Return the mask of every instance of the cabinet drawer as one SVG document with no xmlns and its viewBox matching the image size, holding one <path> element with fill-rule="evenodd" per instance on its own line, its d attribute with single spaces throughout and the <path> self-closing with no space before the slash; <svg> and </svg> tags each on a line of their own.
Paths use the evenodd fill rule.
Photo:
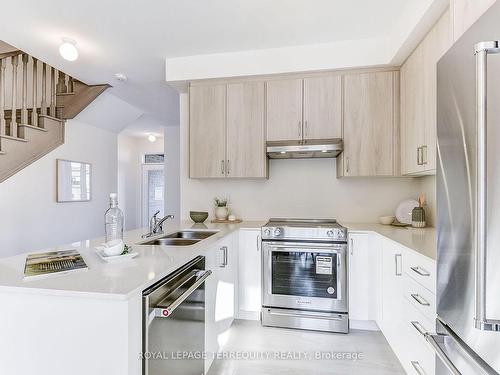
<svg viewBox="0 0 500 375">
<path fill-rule="evenodd" d="M 433 332 L 435 327 L 435 322 L 431 321 L 412 305 L 409 301 L 404 301 L 406 302 L 404 310 L 405 330 L 404 332 L 407 337 L 407 341 L 405 347 L 408 348 L 406 352 L 405 358 L 403 358 L 405 368 L 408 374 L 425 375 L 434 375 L 435 371 L 435 355 L 427 343 L 423 335 L 418 331 L 429 332 Z"/>
<path fill-rule="evenodd" d="M 403 263 L 404 272 L 408 274 L 411 278 L 415 280 L 426 288 L 430 291 L 435 294 L 436 292 L 436 262 L 421 255 L 417 254 L 412 251 L 407 251 L 404 258 Z"/>
<path fill-rule="evenodd" d="M 419 311 L 427 317 L 430 321 L 434 321 L 436 317 L 436 296 L 427 289 L 406 274 L 404 274 L 403 277 L 404 284 L 403 285 L 403 294 L 406 299 Z"/>
</svg>

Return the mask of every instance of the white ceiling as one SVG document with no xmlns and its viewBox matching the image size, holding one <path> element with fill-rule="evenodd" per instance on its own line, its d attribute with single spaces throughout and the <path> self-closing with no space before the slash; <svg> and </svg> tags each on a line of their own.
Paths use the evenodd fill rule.
<svg viewBox="0 0 500 375">
<path fill-rule="evenodd" d="M 7 42 L 88 83 L 109 83 L 114 87 L 109 92 L 127 102 L 144 113 L 168 125 L 178 125 L 178 96 L 165 82 L 165 59 L 208 54 L 346 41 L 367 39 L 380 40 L 396 35 L 400 47 L 421 20 L 422 4 L 444 3 L 445 0 L 193 0 L 154 0 L 144 1 L 122 0 L 92 0 L 78 1 L 56 0 L 45 1 L 32 0 L 3 1 L 0 37 Z M 76 62 L 65 62 L 56 52 L 63 36 L 77 41 L 80 57 Z M 130 78 L 125 84 L 114 80 L 113 73 L 122 72 Z"/>
</svg>

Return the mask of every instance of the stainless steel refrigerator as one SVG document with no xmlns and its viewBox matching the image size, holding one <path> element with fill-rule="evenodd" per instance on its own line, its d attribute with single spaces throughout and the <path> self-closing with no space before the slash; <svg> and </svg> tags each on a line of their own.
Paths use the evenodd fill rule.
<svg viewBox="0 0 500 375">
<path fill-rule="evenodd" d="M 497 1 L 453 46 L 438 63 L 437 118 L 438 152 L 437 175 L 438 237 L 437 276 L 437 334 L 426 337 L 437 353 L 436 374 L 498 374 L 500 370 L 500 47 L 500 1 Z"/>
</svg>

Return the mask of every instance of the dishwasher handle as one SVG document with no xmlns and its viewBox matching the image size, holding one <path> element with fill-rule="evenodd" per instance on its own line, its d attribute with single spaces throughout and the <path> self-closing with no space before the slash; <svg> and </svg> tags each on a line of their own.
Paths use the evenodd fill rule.
<svg viewBox="0 0 500 375">
<path fill-rule="evenodd" d="M 198 280 L 185 291 L 175 300 L 172 303 L 165 307 L 159 307 L 153 308 L 150 317 L 155 318 L 168 318 L 174 311 L 184 301 L 202 284 L 203 284 L 208 277 L 212 274 L 212 270 L 207 270 L 203 271 L 192 272 L 194 273 L 184 282 L 186 283 L 194 277 L 198 277 Z"/>
</svg>

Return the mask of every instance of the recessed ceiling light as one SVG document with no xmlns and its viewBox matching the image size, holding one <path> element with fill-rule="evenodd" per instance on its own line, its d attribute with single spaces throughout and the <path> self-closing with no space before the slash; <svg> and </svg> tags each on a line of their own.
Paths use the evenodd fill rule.
<svg viewBox="0 0 500 375">
<path fill-rule="evenodd" d="M 60 55 L 66 60 L 69 61 L 76 61 L 79 55 L 78 51 L 76 47 L 76 42 L 73 40 L 65 38 L 63 38 L 63 43 L 60 45 L 59 50 Z"/>
<path fill-rule="evenodd" d="M 148 135 L 148 140 L 151 142 L 155 142 L 156 140 L 156 136 L 152 134 Z"/>
<path fill-rule="evenodd" d="M 282 151 L 279 153 L 283 154 L 286 154 L 286 151 Z"/>
<path fill-rule="evenodd" d="M 128 80 L 128 78 L 125 74 L 121 73 L 117 73 L 113 76 L 119 81 L 124 82 Z"/>
</svg>

